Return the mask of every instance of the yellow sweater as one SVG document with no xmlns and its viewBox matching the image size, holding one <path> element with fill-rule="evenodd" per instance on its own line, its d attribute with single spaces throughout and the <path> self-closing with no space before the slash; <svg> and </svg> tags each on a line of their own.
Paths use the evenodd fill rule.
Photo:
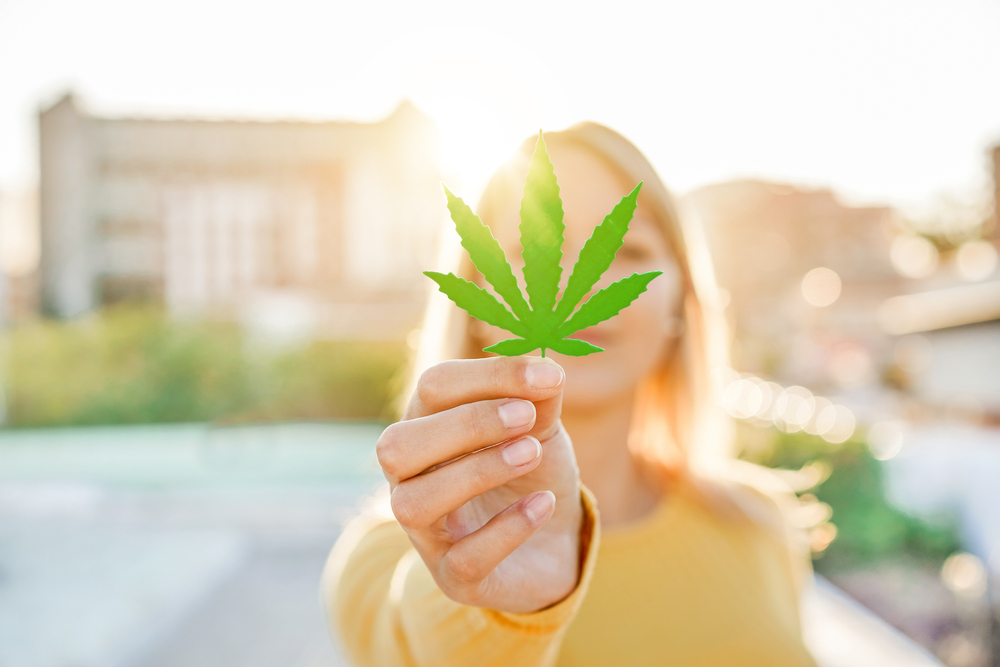
<svg viewBox="0 0 1000 667">
<path fill-rule="evenodd" d="M 693 491 L 683 486 L 673 489 L 661 504 L 639 523 L 602 535 L 592 495 L 584 488 L 584 504 L 591 529 L 579 585 L 571 595 L 554 606 L 535 613 L 515 614 L 465 606 L 450 600 L 438 588 L 401 528 L 390 518 L 368 512 L 352 522 L 334 548 L 324 573 L 323 594 L 332 627 L 348 657 L 359 667 L 497 667 L 718 666 L 811 667 L 815 664 L 803 645 L 799 623 L 795 563 L 790 548 L 758 522 L 722 517 L 706 508 Z"/>
</svg>

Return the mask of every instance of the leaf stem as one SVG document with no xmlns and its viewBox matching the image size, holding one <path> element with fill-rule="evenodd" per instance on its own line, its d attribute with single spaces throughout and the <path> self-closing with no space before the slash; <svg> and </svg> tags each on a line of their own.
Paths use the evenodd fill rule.
<svg viewBox="0 0 1000 667">
<path fill-rule="evenodd" d="M 545 354 L 546 348 L 542 347 L 544 348 L 541 348 L 541 357 L 544 358 L 545 358 Z"/>
</svg>

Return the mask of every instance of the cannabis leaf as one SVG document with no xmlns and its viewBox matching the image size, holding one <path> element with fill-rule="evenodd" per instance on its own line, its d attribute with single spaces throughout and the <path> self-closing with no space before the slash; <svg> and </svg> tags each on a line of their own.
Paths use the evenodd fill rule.
<svg viewBox="0 0 1000 667">
<path fill-rule="evenodd" d="M 462 242 L 476 268 L 504 301 L 506 306 L 488 291 L 452 273 L 425 272 L 453 302 L 474 317 L 504 329 L 519 337 L 502 341 L 483 350 L 515 357 L 541 348 L 543 358 L 547 349 L 571 356 L 584 356 L 604 349 L 567 336 L 615 316 L 646 290 L 649 283 L 662 272 L 635 273 L 600 290 L 574 312 L 576 307 L 611 265 L 627 231 L 635 210 L 641 182 L 621 200 L 596 228 L 582 249 L 561 299 L 556 303 L 562 272 L 561 261 L 564 238 L 563 208 L 555 173 L 540 131 L 528 172 L 521 202 L 519 226 L 527 302 L 499 243 L 477 215 L 445 186 L 449 210 Z"/>
</svg>

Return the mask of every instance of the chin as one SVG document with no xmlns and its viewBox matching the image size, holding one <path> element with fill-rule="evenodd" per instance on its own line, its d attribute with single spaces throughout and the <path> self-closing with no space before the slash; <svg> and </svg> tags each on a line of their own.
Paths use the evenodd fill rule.
<svg viewBox="0 0 1000 667">
<path fill-rule="evenodd" d="M 563 401 L 564 408 L 574 410 L 605 406 L 633 393 L 642 373 L 634 374 L 608 351 L 581 357 L 570 357 L 554 353 L 552 358 L 564 368 L 567 378 Z"/>
<path fill-rule="evenodd" d="M 581 357 L 571 357 L 553 353 L 552 358 L 565 369 L 567 380 L 563 403 L 564 407 L 573 410 L 600 409 L 620 400 L 631 400 L 638 385 L 659 366 L 661 358 L 668 350 L 663 338 L 649 337 L 645 340 L 611 341 L 605 340 L 603 345 L 595 340 L 593 344 L 605 347 L 605 351 Z"/>
</svg>

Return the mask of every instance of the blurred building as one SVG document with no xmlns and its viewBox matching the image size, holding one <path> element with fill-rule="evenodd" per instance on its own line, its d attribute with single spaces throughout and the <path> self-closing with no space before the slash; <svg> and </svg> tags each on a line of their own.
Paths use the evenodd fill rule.
<svg viewBox="0 0 1000 667">
<path fill-rule="evenodd" d="M 890 351 L 890 338 L 879 326 L 875 314 L 882 301 L 903 291 L 902 281 L 890 262 L 890 244 L 896 224 L 896 213 L 888 207 L 853 207 L 842 204 L 829 189 L 807 190 L 781 184 L 744 180 L 704 187 L 689 194 L 684 201 L 704 224 L 727 310 L 735 329 L 734 361 L 741 370 L 766 374 L 788 383 L 802 384 L 825 392 L 877 382 L 881 361 Z"/>
<path fill-rule="evenodd" d="M 59 317 L 75 316 L 105 304 L 132 299 L 158 301 L 176 315 L 239 318 L 281 335 L 308 332 L 340 338 L 398 338 L 417 323 L 426 286 L 419 273 L 433 264 L 436 232 L 445 210 L 439 184 L 436 131 L 431 120 L 406 101 L 386 119 L 378 123 L 221 121 L 99 117 L 84 112 L 71 94 L 40 112 L 41 301 L 44 312 Z"/>
<path fill-rule="evenodd" d="M 958 417 L 1000 426 L 1000 375 L 992 370 L 1000 367 L 1000 279 L 904 295 L 885 300 L 878 312 L 880 323 L 885 330 L 900 337 L 895 348 L 896 383 L 920 400 L 926 416 Z"/>
<path fill-rule="evenodd" d="M 888 381 L 918 401 L 921 419 L 954 418 L 995 427 L 1000 423 L 1000 376 L 990 370 L 1000 367 L 1000 280 L 997 276 L 1000 227 L 997 223 L 1000 199 L 1000 145 L 991 150 L 994 171 L 993 212 L 982 228 L 980 237 L 974 237 L 946 250 L 932 265 L 942 265 L 905 290 L 904 294 L 888 299 L 879 307 L 878 318 L 881 329 L 897 337 Z"/>
</svg>

